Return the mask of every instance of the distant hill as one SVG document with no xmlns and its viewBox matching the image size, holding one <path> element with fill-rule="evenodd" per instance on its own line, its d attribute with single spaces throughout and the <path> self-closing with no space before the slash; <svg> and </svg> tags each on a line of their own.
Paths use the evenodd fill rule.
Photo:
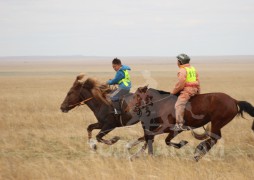
<svg viewBox="0 0 254 180">
<path fill-rule="evenodd" d="M 116 57 L 111 57 L 89 56 L 11 56 L 9 57 L 0 57 L 0 64 L 4 64 L 23 63 L 21 64 L 30 63 L 39 63 L 43 64 L 48 63 L 46 64 L 57 63 L 64 63 L 93 64 L 111 64 L 112 59 Z M 254 56 L 192 56 L 191 59 L 193 63 L 228 63 L 232 62 L 236 63 L 247 62 L 254 62 Z M 135 57 L 129 56 L 123 57 L 125 56 L 121 57 L 117 57 L 125 64 L 169 64 L 177 62 L 175 57 L 149 57 L 143 56 Z"/>
</svg>

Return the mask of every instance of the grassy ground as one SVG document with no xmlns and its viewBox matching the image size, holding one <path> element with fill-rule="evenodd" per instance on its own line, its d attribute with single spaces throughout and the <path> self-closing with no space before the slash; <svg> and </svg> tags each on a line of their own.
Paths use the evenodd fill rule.
<svg viewBox="0 0 254 180">
<path fill-rule="evenodd" d="M 251 130 L 252 118 L 246 115 L 247 120 L 240 118 L 236 118 L 221 131 L 223 137 L 215 147 L 197 164 L 193 159 L 194 149 L 201 142 L 194 139 L 189 132 L 185 132 L 175 138 L 176 142 L 183 139 L 190 141 L 187 145 L 179 150 L 167 146 L 164 142 L 166 135 L 160 135 L 155 138 L 155 155 L 152 159 L 145 154 L 134 161 L 129 161 L 130 154 L 125 148 L 126 143 L 142 136 L 142 130 L 139 124 L 126 128 L 119 128 L 110 133 L 106 137 L 120 136 L 121 140 L 112 146 L 98 144 L 97 152 L 91 151 L 88 146 L 86 128 L 90 123 L 94 123 L 96 119 L 90 110 L 85 106 L 80 107 L 66 114 L 61 113 L 59 108 L 67 92 L 81 68 L 76 70 L 75 67 L 61 67 L 51 64 L 49 71 L 45 66 L 34 66 L 36 70 L 25 67 L 5 66 L 1 69 L 0 81 L 1 85 L 0 92 L 0 169 L 0 179 L 133 179 L 254 179 L 254 134 Z M 204 63 L 196 64 L 196 68 L 199 69 L 202 83 L 202 93 L 213 92 L 224 92 L 239 100 L 246 100 L 254 105 L 254 98 L 253 73 L 254 63 L 249 62 L 245 64 L 237 63 L 229 64 L 221 63 L 208 65 Z M 176 64 L 160 64 L 155 65 L 132 65 L 133 70 L 132 77 L 135 87 L 148 84 L 152 87 L 170 91 L 176 81 Z M 109 64 L 107 68 L 99 66 L 81 64 L 89 76 L 94 76 L 103 81 L 113 77 L 114 73 Z M 130 151 L 134 153 L 141 145 Z M 98 131 L 94 130 L 93 138 Z M 107 69 L 105 73 L 101 71 Z"/>
</svg>

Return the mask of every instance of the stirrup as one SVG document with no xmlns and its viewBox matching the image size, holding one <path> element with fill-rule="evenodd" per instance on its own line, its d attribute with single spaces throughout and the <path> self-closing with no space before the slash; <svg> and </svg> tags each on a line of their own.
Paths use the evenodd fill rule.
<svg viewBox="0 0 254 180">
<path fill-rule="evenodd" d="M 187 131 L 192 129 L 188 126 L 185 126 L 184 125 L 180 126 L 180 127 L 182 131 Z"/>
<path fill-rule="evenodd" d="M 188 127 L 184 126 L 181 124 L 176 123 L 173 127 L 170 128 L 170 130 L 177 131 L 185 131 L 190 130 Z"/>
<path fill-rule="evenodd" d="M 117 115 L 121 115 L 121 112 L 119 111 L 115 108 L 114 109 L 114 114 Z"/>
</svg>

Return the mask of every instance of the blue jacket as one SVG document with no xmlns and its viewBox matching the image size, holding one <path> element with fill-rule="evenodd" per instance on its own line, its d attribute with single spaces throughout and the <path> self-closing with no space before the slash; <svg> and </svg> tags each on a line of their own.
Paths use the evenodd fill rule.
<svg viewBox="0 0 254 180">
<path fill-rule="evenodd" d="M 111 85 L 116 84 L 118 84 L 119 81 L 125 78 L 125 74 L 124 74 L 123 70 L 131 70 L 131 68 L 130 67 L 126 65 L 122 65 L 122 67 L 117 71 L 115 76 L 114 79 L 107 81 L 107 84 Z M 131 86 L 131 82 L 129 82 L 127 88 L 123 83 L 123 82 L 119 84 L 119 88 L 126 89 L 126 90 L 130 90 Z"/>
</svg>

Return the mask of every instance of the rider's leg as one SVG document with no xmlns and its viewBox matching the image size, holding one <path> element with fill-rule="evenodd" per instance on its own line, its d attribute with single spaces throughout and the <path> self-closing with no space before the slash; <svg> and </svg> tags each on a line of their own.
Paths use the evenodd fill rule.
<svg viewBox="0 0 254 180">
<path fill-rule="evenodd" d="M 129 90 L 121 89 L 123 88 L 119 88 L 111 94 L 110 97 L 111 100 L 113 105 L 115 114 L 121 114 L 121 106 L 120 102 L 121 104 L 120 100 L 123 96 L 129 93 Z"/>
<path fill-rule="evenodd" d="M 179 96 L 175 105 L 176 117 L 176 126 L 173 128 L 177 131 L 178 130 L 188 130 L 184 128 L 183 129 L 184 121 L 184 117 L 185 107 L 190 98 L 198 93 L 198 89 L 194 87 L 185 87 L 184 89 Z"/>
<path fill-rule="evenodd" d="M 189 94 L 187 93 L 182 92 L 179 96 L 175 105 L 176 117 L 176 124 L 180 125 L 181 127 L 184 123 L 184 116 L 185 108 L 186 104 L 190 98 Z"/>
</svg>

